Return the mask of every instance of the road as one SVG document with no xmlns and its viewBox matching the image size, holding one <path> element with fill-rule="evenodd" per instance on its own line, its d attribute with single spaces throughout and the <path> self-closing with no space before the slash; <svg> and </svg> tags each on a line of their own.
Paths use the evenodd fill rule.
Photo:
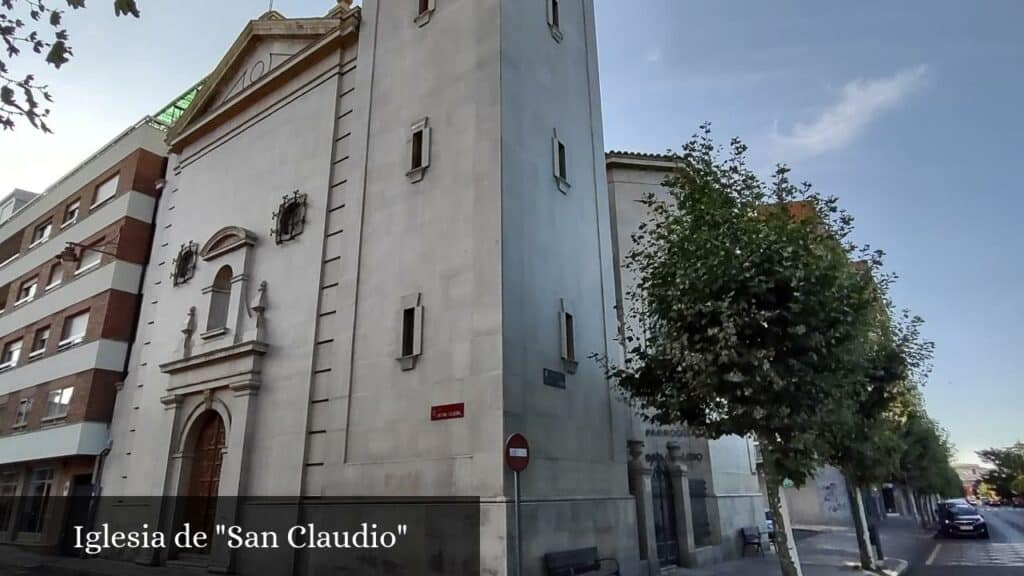
<svg viewBox="0 0 1024 576">
<path fill-rule="evenodd" d="M 1000 508 L 982 509 L 991 534 L 991 540 L 947 539 L 935 539 L 927 558 L 914 566 L 910 572 L 911 576 L 1024 576 L 1024 509 Z"/>
</svg>

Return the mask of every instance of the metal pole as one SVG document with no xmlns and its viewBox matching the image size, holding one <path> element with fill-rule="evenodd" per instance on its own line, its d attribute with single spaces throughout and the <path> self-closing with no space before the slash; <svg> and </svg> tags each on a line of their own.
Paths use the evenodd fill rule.
<svg viewBox="0 0 1024 576">
<path fill-rule="evenodd" d="M 516 568 L 515 572 L 516 576 L 521 576 L 521 570 L 522 547 L 521 538 L 520 503 L 519 475 L 519 471 L 514 471 L 514 488 L 515 494 L 514 498 L 515 516 L 516 564 Z"/>
</svg>

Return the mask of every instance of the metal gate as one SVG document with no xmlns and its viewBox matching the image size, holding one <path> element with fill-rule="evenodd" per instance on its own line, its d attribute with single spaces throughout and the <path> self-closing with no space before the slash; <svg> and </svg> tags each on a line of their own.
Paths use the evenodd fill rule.
<svg viewBox="0 0 1024 576">
<path fill-rule="evenodd" d="M 659 458 L 654 468 L 652 476 L 652 496 L 653 502 L 655 537 L 659 562 L 663 565 L 677 564 L 679 559 L 678 548 L 678 541 L 674 497 L 671 477 L 663 458 Z"/>
</svg>

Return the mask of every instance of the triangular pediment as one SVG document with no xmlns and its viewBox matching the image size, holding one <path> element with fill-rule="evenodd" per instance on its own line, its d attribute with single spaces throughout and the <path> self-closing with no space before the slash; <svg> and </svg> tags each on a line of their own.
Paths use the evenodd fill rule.
<svg viewBox="0 0 1024 576">
<path fill-rule="evenodd" d="M 255 87 L 275 73 L 290 67 L 310 53 L 312 48 L 329 36 L 337 34 L 340 29 L 355 30 L 358 25 L 358 8 L 341 15 L 316 18 L 286 19 L 276 11 L 269 11 L 259 18 L 249 22 L 213 71 L 206 79 L 194 102 L 168 133 L 168 142 L 172 143 L 194 127 L 234 105 Z"/>
</svg>

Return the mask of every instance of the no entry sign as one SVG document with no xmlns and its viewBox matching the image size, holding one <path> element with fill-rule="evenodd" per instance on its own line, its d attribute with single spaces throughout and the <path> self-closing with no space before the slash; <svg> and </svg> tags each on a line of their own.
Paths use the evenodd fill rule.
<svg viewBox="0 0 1024 576">
<path fill-rule="evenodd" d="M 525 436 L 519 433 L 516 433 L 509 436 L 505 444 L 505 461 L 509 468 L 515 472 L 520 472 L 526 469 L 528 465 L 530 456 L 529 449 L 529 444 Z"/>
</svg>

